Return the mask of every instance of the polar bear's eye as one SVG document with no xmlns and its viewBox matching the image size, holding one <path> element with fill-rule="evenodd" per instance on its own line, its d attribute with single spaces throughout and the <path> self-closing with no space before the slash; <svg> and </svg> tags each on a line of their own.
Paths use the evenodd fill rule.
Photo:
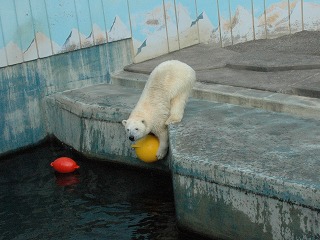
<svg viewBox="0 0 320 240">
<path fill-rule="evenodd" d="M 129 129 L 126 130 L 129 132 Z"/>
<path fill-rule="evenodd" d="M 138 131 L 140 129 L 136 128 L 134 129 Z"/>
</svg>

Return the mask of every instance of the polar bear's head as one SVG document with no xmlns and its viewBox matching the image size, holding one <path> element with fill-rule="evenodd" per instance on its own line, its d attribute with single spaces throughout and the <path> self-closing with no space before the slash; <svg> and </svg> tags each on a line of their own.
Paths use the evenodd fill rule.
<svg viewBox="0 0 320 240">
<path fill-rule="evenodd" d="M 142 119 L 130 118 L 127 120 L 123 120 L 122 123 L 125 126 L 126 132 L 129 138 L 129 140 L 134 141 L 135 141 L 147 135 L 148 134 L 145 120 Z"/>
</svg>

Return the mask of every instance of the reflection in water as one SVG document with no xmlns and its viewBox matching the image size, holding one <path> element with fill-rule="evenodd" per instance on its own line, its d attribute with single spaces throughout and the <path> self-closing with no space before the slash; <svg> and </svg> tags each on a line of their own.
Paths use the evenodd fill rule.
<svg viewBox="0 0 320 240">
<path fill-rule="evenodd" d="M 78 184 L 80 181 L 80 175 L 77 173 L 69 173 L 63 174 L 55 172 L 56 180 L 56 184 L 60 186 L 69 186 Z"/>
<path fill-rule="evenodd" d="M 177 231 L 174 213 L 172 186 L 170 177 L 153 172 L 143 172 L 136 169 L 130 169 L 101 162 L 90 161 L 79 156 L 58 144 L 48 144 L 0 161 L 0 239 L 147 239 L 187 239 Z M 53 160 L 61 156 L 67 156 L 76 160 L 80 167 L 76 172 L 69 174 L 59 174 L 54 172 L 50 165 Z"/>
</svg>

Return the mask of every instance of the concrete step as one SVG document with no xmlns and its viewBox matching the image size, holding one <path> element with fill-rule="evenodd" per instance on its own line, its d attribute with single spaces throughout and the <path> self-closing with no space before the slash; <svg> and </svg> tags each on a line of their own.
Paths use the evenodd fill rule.
<svg viewBox="0 0 320 240">
<path fill-rule="evenodd" d="M 264 50 L 262 54 L 256 51 L 250 51 L 242 53 L 228 60 L 226 66 L 231 68 L 255 71 L 266 72 L 276 72 L 280 71 L 301 70 L 305 70 L 320 69 L 320 56 L 309 55 L 278 52 L 268 50 Z"/>
<path fill-rule="evenodd" d="M 306 118 L 320 119 L 320 99 L 318 98 L 299 96 L 267 91 L 258 90 L 254 89 L 217 84 L 199 82 L 198 80 L 193 90 L 192 97 L 200 99 L 234 104 L 241 106 L 259 108 L 271 111 L 278 112 L 289 113 L 295 116 Z M 148 74 L 139 73 L 123 71 L 111 77 L 111 81 L 113 85 L 137 88 L 142 90 L 148 78 Z"/>
</svg>

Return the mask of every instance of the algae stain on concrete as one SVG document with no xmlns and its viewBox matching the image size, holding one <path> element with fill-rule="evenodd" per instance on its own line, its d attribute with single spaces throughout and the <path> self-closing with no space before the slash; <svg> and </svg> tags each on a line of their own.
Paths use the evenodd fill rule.
<svg viewBox="0 0 320 240">
<path fill-rule="evenodd" d="M 305 219 L 320 219 L 319 217 L 314 217 L 315 212 L 307 208 L 270 198 L 239 190 L 240 189 L 230 188 L 212 183 L 175 174 L 173 179 L 176 193 L 177 211 L 178 219 L 189 228 L 196 231 L 202 229 L 205 231 L 211 230 L 210 236 L 226 238 L 249 239 L 302 239 L 308 236 L 315 238 L 314 232 L 320 236 L 314 229 L 320 229 L 319 222 L 310 222 Z"/>
<path fill-rule="evenodd" d="M 83 144 L 83 150 L 87 152 L 93 152 L 100 155 L 107 154 L 111 154 L 116 156 L 131 157 L 132 153 L 131 149 L 126 140 L 125 134 L 123 132 L 123 127 L 121 123 L 114 123 L 102 121 L 98 121 L 91 119 L 85 119 L 84 122 L 83 141 L 82 146 Z"/>
</svg>

